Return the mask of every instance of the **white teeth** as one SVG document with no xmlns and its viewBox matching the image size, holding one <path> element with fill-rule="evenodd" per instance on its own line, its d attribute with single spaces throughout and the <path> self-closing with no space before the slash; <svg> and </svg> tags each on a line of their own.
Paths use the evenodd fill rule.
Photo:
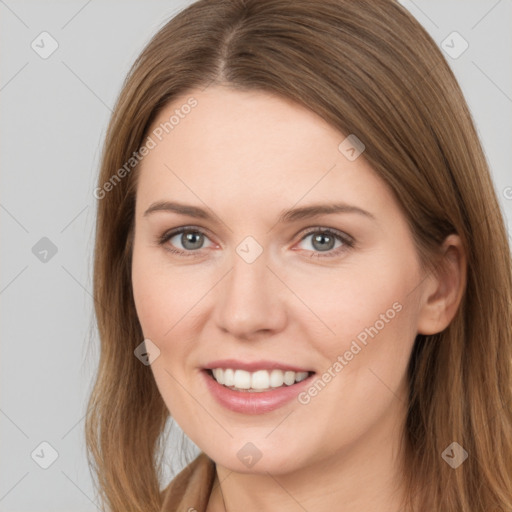
<svg viewBox="0 0 512 512">
<path fill-rule="evenodd" d="M 250 372 L 243 370 L 225 369 L 217 368 L 212 370 L 215 380 L 219 383 L 232 388 L 243 390 L 262 391 L 280 387 L 284 385 L 290 386 L 307 378 L 309 374 L 308 372 L 302 372 L 286 371 L 275 369 L 270 372 L 266 370 L 259 370 L 254 372 Z"/>
<path fill-rule="evenodd" d="M 223 371 L 223 384 L 229 387 L 234 385 L 234 371 L 231 369 L 227 369 Z"/>
<path fill-rule="evenodd" d="M 284 374 L 284 383 L 289 386 L 295 383 L 295 372 L 291 371 L 286 371 Z"/>
<path fill-rule="evenodd" d="M 277 369 L 274 369 L 270 374 L 270 386 L 273 388 L 279 387 L 283 385 L 284 381 L 284 375 L 282 371 Z"/>
<path fill-rule="evenodd" d="M 251 388 L 251 375 L 249 372 L 242 370 L 236 370 L 234 373 L 234 386 L 240 389 L 247 389 Z M 223 370 L 219 371 L 223 372 Z"/>
<path fill-rule="evenodd" d="M 251 377 L 251 388 L 259 390 L 264 389 L 269 389 L 269 383 L 270 379 L 268 371 L 264 370 L 260 370 L 253 373 Z"/>
<path fill-rule="evenodd" d="M 224 384 L 224 380 L 223 373 L 224 373 L 222 369 L 214 369 L 213 371 L 212 369 L 215 378 L 220 384 Z"/>
</svg>

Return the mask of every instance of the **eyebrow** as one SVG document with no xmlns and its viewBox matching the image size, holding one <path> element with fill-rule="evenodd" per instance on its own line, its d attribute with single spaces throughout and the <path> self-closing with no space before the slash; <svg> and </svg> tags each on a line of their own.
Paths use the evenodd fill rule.
<svg viewBox="0 0 512 512">
<path fill-rule="evenodd" d="M 321 215 L 341 213 L 355 213 L 371 219 L 376 220 L 375 216 L 369 212 L 356 206 L 343 203 L 321 203 L 282 211 L 278 219 L 278 223 L 292 223 L 304 219 Z M 159 201 L 150 205 L 148 209 L 144 212 L 144 217 L 155 212 L 172 212 L 188 216 L 207 220 L 214 221 L 214 216 L 204 209 L 199 207 L 170 201 Z"/>
</svg>

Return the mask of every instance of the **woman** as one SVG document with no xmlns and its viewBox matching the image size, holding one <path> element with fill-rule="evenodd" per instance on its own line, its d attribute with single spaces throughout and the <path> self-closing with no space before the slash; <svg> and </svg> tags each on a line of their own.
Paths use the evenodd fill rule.
<svg viewBox="0 0 512 512">
<path fill-rule="evenodd" d="M 96 312 L 101 342 L 100 368 L 88 408 L 87 444 L 105 511 L 190 511 L 344 510 L 480 512 L 512 510 L 512 281 L 510 247 L 485 158 L 461 90 L 435 43 L 413 17 L 395 1 L 301 0 L 200 0 L 184 10 L 162 28 L 138 58 L 123 87 L 108 130 L 96 195 L 98 202 L 94 279 Z M 162 490 L 160 484 L 164 430 L 170 414 L 202 453 Z"/>
</svg>

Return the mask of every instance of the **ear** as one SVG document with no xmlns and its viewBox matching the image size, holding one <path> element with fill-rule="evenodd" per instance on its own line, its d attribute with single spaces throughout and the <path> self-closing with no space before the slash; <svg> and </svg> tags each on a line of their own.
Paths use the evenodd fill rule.
<svg viewBox="0 0 512 512">
<path fill-rule="evenodd" d="M 449 325 L 456 313 L 464 292 L 466 284 L 467 261 L 461 240 L 458 235 L 452 234 L 445 239 L 435 273 L 429 275 L 425 280 L 419 313 L 417 330 L 419 334 L 431 335 L 441 332 Z"/>
</svg>

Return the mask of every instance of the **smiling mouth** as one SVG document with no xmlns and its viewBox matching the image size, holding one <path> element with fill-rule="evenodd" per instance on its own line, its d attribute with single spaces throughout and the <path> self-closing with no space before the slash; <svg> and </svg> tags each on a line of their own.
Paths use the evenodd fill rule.
<svg viewBox="0 0 512 512">
<path fill-rule="evenodd" d="M 310 371 L 298 372 L 275 369 L 271 370 L 258 370 L 253 372 L 237 369 L 214 368 L 205 370 L 217 383 L 227 388 L 235 391 L 255 393 L 276 390 L 285 387 L 289 387 L 306 379 L 316 372 Z"/>
</svg>

